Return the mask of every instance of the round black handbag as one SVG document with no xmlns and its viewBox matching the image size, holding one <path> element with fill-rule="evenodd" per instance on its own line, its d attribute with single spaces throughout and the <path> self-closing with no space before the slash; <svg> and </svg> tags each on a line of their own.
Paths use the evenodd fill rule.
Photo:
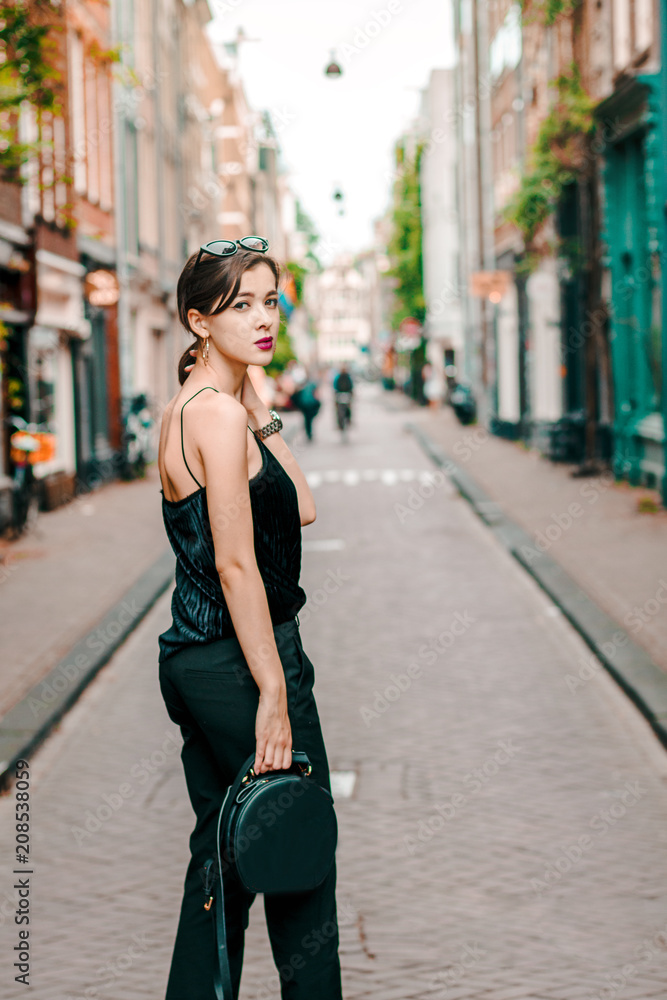
<svg viewBox="0 0 667 1000">
<path fill-rule="evenodd" d="M 253 767 L 255 754 L 250 755 L 227 792 L 219 813 L 217 833 L 217 858 L 206 861 L 204 878 L 205 908 L 210 911 L 215 900 L 215 918 L 219 973 L 216 967 L 215 987 L 217 1000 L 234 1000 L 229 969 L 224 912 L 224 876 L 231 873 L 249 892 L 266 894 L 306 892 L 324 882 L 333 862 L 337 841 L 337 824 L 332 795 L 313 778 L 311 765 L 306 753 L 293 750 L 291 768 L 255 774 Z M 218 874 L 218 892 L 213 891 Z"/>
</svg>

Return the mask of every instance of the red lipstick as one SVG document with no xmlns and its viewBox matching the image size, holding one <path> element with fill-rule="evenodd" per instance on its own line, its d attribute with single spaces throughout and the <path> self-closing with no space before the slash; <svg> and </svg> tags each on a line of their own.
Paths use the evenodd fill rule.
<svg viewBox="0 0 667 1000">
<path fill-rule="evenodd" d="M 263 350 L 270 350 L 273 345 L 273 338 L 269 336 L 270 337 L 265 337 L 255 342 L 255 346 L 257 346 Z"/>
</svg>

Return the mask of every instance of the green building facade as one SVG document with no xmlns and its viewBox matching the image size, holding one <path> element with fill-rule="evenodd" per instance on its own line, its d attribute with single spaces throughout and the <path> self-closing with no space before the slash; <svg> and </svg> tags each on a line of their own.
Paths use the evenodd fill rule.
<svg viewBox="0 0 667 1000">
<path fill-rule="evenodd" d="M 615 474 L 633 483 L 659 487 L 664 474 L 664 431 L 662 415 L 662 288 L 661 259 L 663 235 L 662 210 L 665 200 L 660 112 L 660 75 L 646 75 L 629 79 L 596 109 L 605 138 L 603 239 L 607 272 L 614 401 L 613 466 Z"/>
</svg>

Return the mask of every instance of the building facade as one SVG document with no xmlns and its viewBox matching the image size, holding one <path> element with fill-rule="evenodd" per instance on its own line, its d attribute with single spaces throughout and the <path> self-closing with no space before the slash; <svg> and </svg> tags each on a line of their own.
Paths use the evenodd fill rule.
<svg viewBox="0 0 667 1000">
<path fill-rule="evenodd" d="M 466 370 L 464 327 L 461 294 L 461 254 L 459 242 L 460 221 L 458 203 L 458 163 L 454 124 L 450 113 L 455 103 L 455 75 L 452 69 L 437 69 L 432 72 L 422 96 L 419 125 L 425 144 L 420 163 L 420 178 L 423 234 L 422 239 L 424 295 L 426 302 L 424 333 L 427 340 L 426 356 L 444 393 L 446 384 L 445 369 L 453 366 L 462 372 Z"/>
<path fill-rule="evenodd" d="M 589 0 L 554 11 L 540 4 L 462 0 L 455 5 L 457 109 L 463 118 L 466 88 L 472 88 L 471 122 L 459 128 L 459 159 L 467 176 L 460 184 L 460 202 L 467 210 L 460 227 L 467 316 L 482 305 L 478 390 L 485 400 L 486 422 L 495 433 L 526 439 L 552 458 L 566 460 L 591 470 L 609 461 L 617 474 L 637 483 L 657 484 L 664 475 L 664 435 L 662 411 L 662 207 L 665 203 L 659 41 L 652 0 Z M 471 290 L 475 270 L 502 271 L 511 278 L 497 304 L 475 302 Z M 545 162 L 554 168 L 531 190 L 525 184 Z M 526 221 L 529 196 L 540 221 L 532 230 Z M 485 182 L 483 164 L 491 163 L 490 185 Z M 492 313 L 491 335 L 483 312 Z M 477 229 L 477 253 L 469 251 Z M 491 215 L 491 233 L 484 222 Z"/>
<path fill-rule="evenodd" d="M 317 337 L 317 360 L 322 366 L 337 365 L 343 362 L 350 364 L 362 364 L 371 342 L 371 297 L 368 277 L 355 263 L 352 255 L 341 255 L 332 265 L 308 279 L 306 302 L 312 314 Z"/>
<path fill-rule="evenodd" d="M 34 466 L 44 508 L 55 506 L 127 472 L 125 424 L 130 408 L 144 399 L 153 417 L 153 459 L 163 407 L 178 389 L 177 362 L 190 340 L 177 319 L 176 282 L 186 258 L 209 240 L 260 233 L 268 236 L 272 252 L 283 261 L 300 245 L 294 217 L 296 212 L 270 117 L 249 107 L 238 70 L 238 40 L 220 47 L 210 37 L 211 8 L 205 0 L 70 0 L 65 4 L 27 4 L 31 21 L 51 28 L 43 55 L 56 99 L 25 101 L 11 122 L 11 143 L 28 151 L 13 171 L 0 163 L 0 379 L 3 432 L 0 447 L 0 531 L 11 521 L 13 463 L 9 445 L 13 416 L 36 424 L 55 435 L 54 453 Z M 0 125 L 7 132 L 7 115 Z"/>
</svg>

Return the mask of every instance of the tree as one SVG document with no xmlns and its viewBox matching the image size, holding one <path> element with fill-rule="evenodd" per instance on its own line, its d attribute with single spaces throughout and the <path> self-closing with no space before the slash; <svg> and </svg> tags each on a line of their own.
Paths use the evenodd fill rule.
<svg viewBox="0 0 667 1000">
<path fill-rule="evenodd" d="M 33 0 L 29 3 L 16 0 L 11 3 L 0 3 L 0 130 L 0 172 L 10 180 L 19 180 L 19 167 L 39 148 L 39 143 L 33 144 L 19 143 L 17 135 L 18 117 L 24 102 L 30 103 L 42 113 L 47 110 L 57 115 L 62 114 L 61 74 L 58 68 L 58 44 L 53 34 L 61 29 L 62 25 L 54 23 L 52 5 L 46 0 Z"/>
<path fill-rule="evenodd" d="M 423 287 L 422 229 L 421 208 L 420 165 L 424 146 L 423 142 L 418 143 L 412 156 L 406 154 L 405 141 L 401 140 L 396 147 L 397 176 L 393 187 L 392 231 L 388 248 L 388 254 L 391 264 L 388 274 L 398 280 L 394 290 L 395 306 L 391 321 L 394 329 L 398 329 L 401 320 L 411 316 L 424 323 L 426 308 Z"/>
<path fill-rule="evenodd" d="M 387 273 L 396 279 L 394 291 L 394 308 L 391 319 L 392 328 L 397 331 L 402 320 L 408 317 L 413 317 L 423 324 L 427 313 L 423 287 L 423 266 L 420 167 L 424 144 L 418 141 L 411 156 L 406 151 L 405 139 L 396 145 L 396 162 L 397 174 L 393 189 L 392 228 L 388 249 L 391 266 Z M 421 371 L 425 361 L 425 342 L 424 337 L 409 355 L 411 397 L 423 402 Z"/>
</svg>

